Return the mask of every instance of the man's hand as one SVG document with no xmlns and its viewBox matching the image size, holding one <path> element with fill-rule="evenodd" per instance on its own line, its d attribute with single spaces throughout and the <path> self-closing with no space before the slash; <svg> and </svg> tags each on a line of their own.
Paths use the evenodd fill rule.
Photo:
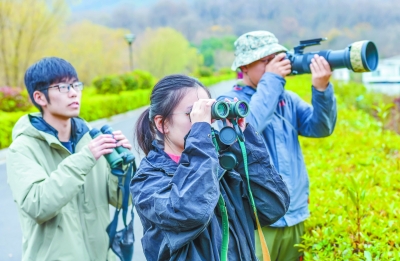
<svg viewBox="0 0 400 261">
<path fill-rule="evenodd" d="M 103 155 L 111 153 L 114 148 L 115 148 L 117 144 L 115 139 L 111 136 L 113 135 L 106 134 L 102 134 L 97 137 L 91 141 L 88 145 L 89 148 L 96 160 L 97 160 Z"/>
<path fill-rule="evenodd" d="M 265 72 L 269 72 L 274 73 L 284 78 L 285 77 L 289 74 L 291 73 L 291 65 L 290 60 L 286 59 L 284 59 L 286 55 L 285 53 L 279 53 L 270 61 L 267 64 L 265 68 Z"/>
<path fill-rule="evenodd" d="M 329 84 L 329 82 L 332 72 L 330 66 L 324 57 L 315 54 L 311 61 L 310 68 L 312 75 L 312 85 L 319 91 L 325 91 Z"/>
<path fill-rule="evenodd" d="M 129 142 L 128 140 L 120 130 L 116 130 L 118 131 L 113 131 L 113 134 L 114 138 L 117 142 L 117 147 L 122 145 L 124 147 L 130 150 L 131 150 L 132 146 Z"/>
</svg>

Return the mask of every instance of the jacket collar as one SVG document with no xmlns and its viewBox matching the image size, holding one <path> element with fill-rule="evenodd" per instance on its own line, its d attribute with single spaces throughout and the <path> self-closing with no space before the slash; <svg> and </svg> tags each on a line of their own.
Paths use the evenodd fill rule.
<svg viewBox="0 0 400 261">
<path fill-rule="evenodd" d="M 164 150 L 164 146 L 162 142 L 158 140 L 154 140 L 152 143 L 153 148 L 149 153 L 145 159 L 148 164 L 147 168 L 148 167 L 154 168 L 162 171 L 169 175 L 173 175 L 173 174 L 176 170 L 178 166 L 176 162 L 172 160 Z"/>
<path fill-rule="evenodd" d="M 80 140 L 89 130 L 89 129 L 85 122 L 80 118 L 76 117 L 77 118 L 71 118 L 71 142 L 72 142 L 74 149 L 76 145 Z M 29 119 L 33 127 L 34 127 L 38 130 L 46 133 L 51 135 L 57 139 L 58 141 L 58 131 L 45 121 L 42 116 L 37 116 L 29 114 Z"/>
</svg>

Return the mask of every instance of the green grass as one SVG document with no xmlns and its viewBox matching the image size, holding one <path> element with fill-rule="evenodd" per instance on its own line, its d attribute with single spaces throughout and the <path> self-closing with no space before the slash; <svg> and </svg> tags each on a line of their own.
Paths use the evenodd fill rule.
<svg viewBox="0 0 400 261">
<path fill-rule="evenodd" d="M 400 136 L 390 131 L 382 130 L 380 123 L 363 110 L 359 109 L 356 100 L 351 99 L 353 89 L 348 90 L 351 85 L 336 86 L 338 102 L 338 119 L 334 133 L 329 137 L 320 139 L 304 138 L 300 139 L 310 179 L 310 205 L 311 217 L 305 222 L 306 230 L 303 243 L 299 247 L 305 254 L 305 260 L 400 260 L 400 224 L 399 220 L 400 210 Z M 287 88 L 296 92 L 306 100 L 310 102 L 310 77 L 293 77 L 288 80 Z"/>
</svg>

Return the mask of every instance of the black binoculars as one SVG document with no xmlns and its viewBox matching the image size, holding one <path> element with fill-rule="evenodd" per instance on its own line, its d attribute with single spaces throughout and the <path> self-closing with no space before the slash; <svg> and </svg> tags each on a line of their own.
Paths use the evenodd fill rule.
<svg viewBox="0 0 400 261">
<path fill-rule="evenodd" d="M 211 112 L 212 119 L 218 119 L 216 120 L 223 119 L 243 118 L 248 115 L 249 110 L 249 106 L 247 102 L 243 101 L 229 102 L 221 101 L 217 101 L 212 105 Z"/>
<path fill-rule="evenodd" d="M 311 61 L 315 54 L 322 56 L 327 60 L 332 70 L 342 68 L 346 68 L 355 72 L 368 72 L 373 71 L 377 68 L 379 57 L 377 47 L 373 42 L 368 40 L 355 42 L 351 44 L 342 50 L 323 50 L 314 52 L 304 53 L 304 49 L 309 46 L 320 45 L 320 41 L 324 41 L 328 38 L 318 38 L 314 39 L 300 41 L 300 45 L 294 47 L 294 52 L 288 52 L 285 57 L 290 60 L 292 68 L 291 75 L 296 75 L 308 73 L 311 73 L 310 66 Z"/>
<path fill-rule="evenodd" d="M 244 140 L 243 134 L 237 124 L 236 120 L 239 118 L 243 118 L 247 116 L 249 112 L 249 106 L 247 102 L 243 101 L 230 102 L 218 101 L 213 104 L 211 109 L 212 119 L 216 119 L 220 120 L 224 123 L 224 127 L 220 131 L 216 138 L 219 148 L 223 148 L 219 152 L 219 162 L 221 167 L 227 170 L 231 170 L 237 165 L 237 161 L 236 157 L 233 153 L 228 151 L 223 150 L 235 142 L 237 138 Z M 227 126 L 226 119 L 230 120 L 234 127 Z"/>
<path fill-rule="evenodd" d="M 111 172 L 115 175 L 120 176 L 120 175 L 124 175 L 124 172 L 122 168 L 123 165 L 126 165 L 134 161 L 135 157 L 134 156 L 130 151 L 130 150 L 122 146 L 117 146 L 119 147 L 114 148 L 112 152 L 104 155 L 111 168 Z M 100 132 L 98 129 L 94 128 L 89 132 L 90 135 L 93 139 L 102 134 L 108 134 L 113 135 L 113 129 L 108 125 L 104 125 L 100 130 Z"/>
</svg>

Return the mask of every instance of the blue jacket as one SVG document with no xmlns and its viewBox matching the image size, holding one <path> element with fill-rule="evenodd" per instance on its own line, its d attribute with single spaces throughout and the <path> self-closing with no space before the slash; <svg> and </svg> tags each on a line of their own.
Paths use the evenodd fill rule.
<svg viewBox="0 0 400 261">
<path fill-rule="evenodd" d="M 178 260 L 182 261 L 191 260 L 220 261 L 220 250 L 222 238 L 222 226 L 220 213 L 217 204 L 220 193 L 226 202 L 230 228 L 228 257 L 229 261 L 240 260 L 257 260 L 254 248 L 254 231 L 255 227 L 254 218 L 249 202 L 242 157 L 237 143 L 233 145 L 228 149 L 235 154 L 239 163 L 237 169 L 230 171 L 226 171 L 219 166 L 218 157 L 216 150 L 212 142 L 210 125 L 206 123 L 194 123 L 185 141 L 185 149 L 181 156 L 179 164 L 173 161 L 164 151 L 161 142 L 154 141 L 152 150 L 142 161 L 131 183 L 131 191 L 136 209 L 144 229 L 142 244 L 146 260 Z M 249 174 L 253 193 L 259 217 L 264 225 L 273 223 L 285 214 L 289 205 L 289 193 L 281 177 L 269 162 L 269 157 L 262 138 L 249 124 L 244 132 L 248 157 Z"/>
<path fill-rule="evenodd" d="M 312 87 L 312 106 L 304 101 L 296 94 L 290 91 L 284 91 L 285 79 L 273 73 L 265 73 L 262 77 L 256 89 L 248 86 L 236 86 L 229 92 L 219 97 L 218 100 L 222 100 L 228 98 L 232 100 L 236 97 L 240 100 L 244 100 L 248 102 L 250 106 L 250 112 L 246 119 L 246 121 L 254 126 L 258 131 L 262 133 L 275 167 L 282 176 L 290 192 L 290 206 L 285 216 L 273 225 L 277 227 L 292 226 L 305 220 L 309 215 L 308 205 L 309 189 L 309 182 L 307 172 L 298 138 L 298 135 L 309 137 L 322 137 L 329 136 L 333 132 L 335 125 L 337 116 L 336 101 L 333 90 L 331 83 L 323 93 Z"/>
</svg>

